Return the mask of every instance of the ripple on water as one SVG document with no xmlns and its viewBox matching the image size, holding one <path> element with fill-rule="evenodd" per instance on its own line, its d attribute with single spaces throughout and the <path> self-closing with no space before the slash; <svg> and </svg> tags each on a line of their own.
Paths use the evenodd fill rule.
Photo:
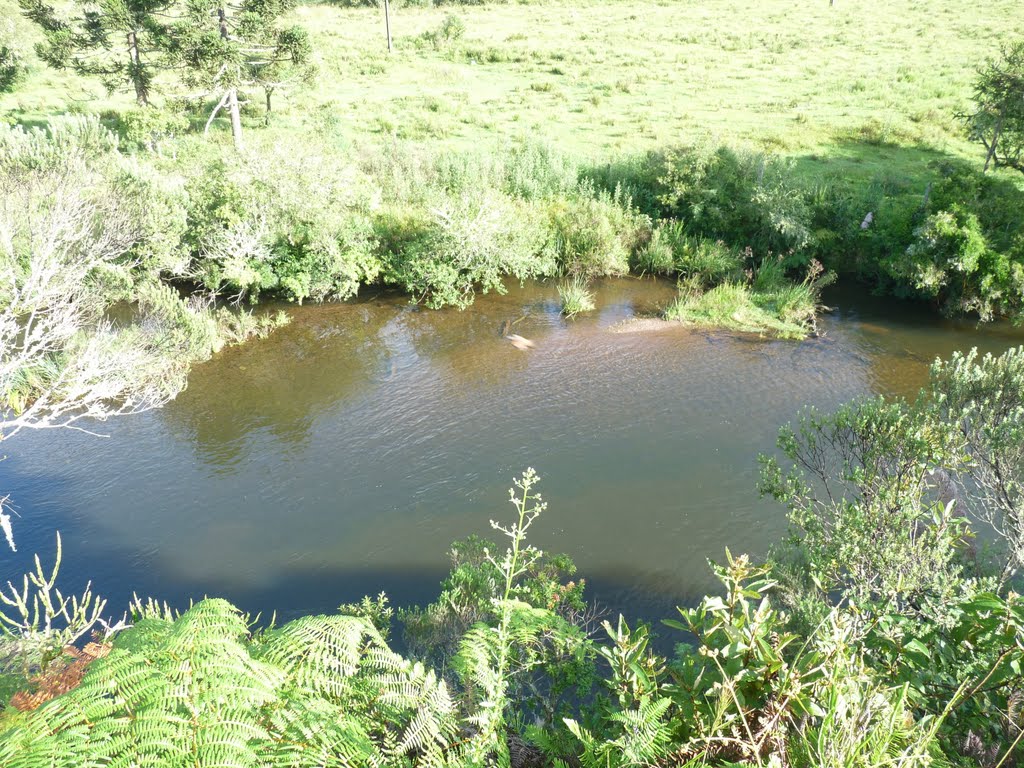
<svg viewBox="0 0 1024 768">
<path fill-rule="evenodd" d="M 538 545 L 571 553 L 603 602 L 634 612 L 658 612 L 711 586 L 705 562 L 725 549 L 762 553 L 785 529 L 782 511 L 756 495 L 757 453 L 772 450 L 777 429 L 806 404 L 826 408 L 861 394 L 910 394 L 925 381 L 930 360 L 976 344 L 995 352 L 1022 341 L 1020 332 L 1001 327 L 978 329 L 880 302 L 838 295 L 828 301 L 839 308 L 821 322 L 825 337 L 796 344 L 672 325 L 645 332 L 613 333 L 617 324 L 668 303 L 675 289 L 666 283 L 622 279 L 597 286 L 599 313 L 570 322 L 560 319 L 554 284 L 531 284 L 481 298 L 468 310 L 423 311 L 387 294 L 343 304 L 289 308 L 294 321 L 268 339 L 225 351 L 193 372 L 188 390 L 164 411 L 108 423 L 109 439 L 55 432 L 18 438 L 0 469 L 3 485 L 20 504 L 24 517 L 16 523 L 23 552 L 51 551 L 53 529 L 65 531 L 65 575 L 72 584 L 90 579 L 119 605 L 134 589 L 178 601 L 208 593 L 222 594 L 252 610 L 277 609 L 284 616 L 333 609 L 338 603 L 387 588 L 398 603 L 431 598 L 446 567 L 445 552 L 453 538 L 489 533 L 488 520 L 511 514 L 506 490 L 513 475 L 529 464 L 541 471 L 549 512 L 536 526 Z M 501 337 L 509 328 L 537 344 L 524 353 Z M 3 562 L 8 579 L 28 562 L 20 556 Z"/>
</svg>

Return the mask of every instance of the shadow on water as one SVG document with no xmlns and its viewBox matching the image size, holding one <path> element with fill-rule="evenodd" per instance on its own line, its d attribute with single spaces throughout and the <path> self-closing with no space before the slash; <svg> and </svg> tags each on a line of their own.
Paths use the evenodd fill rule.
<svg viewBox="0 0 1024 768">
<path fill-rule="evenodd" d="M 938 358 L 947 358 L 952 350 L 967 350 L 976 346 L 980 353 L 1000 354 L 1009 347 L 1024 343 L 1024 330 L 1007 321 L 982 324 L 968 319 L 942 317 L 929 305 L 869 294 L 866 288 L 849 280 L 827 291 L 824 302 L 833 308 L 830 321 L 841 327 L 856 327 L 858 338 L 857 349 L 851 350 L 867 367 L 873 390 L 878 393 L 913 398 L 921 387 L 927 384 L 929 367 Z"/>
</svg>

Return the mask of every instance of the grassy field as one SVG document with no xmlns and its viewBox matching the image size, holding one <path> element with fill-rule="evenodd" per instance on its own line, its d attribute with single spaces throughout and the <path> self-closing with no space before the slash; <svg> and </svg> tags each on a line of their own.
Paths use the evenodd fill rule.
<svg viewBox="0 0 1024 768">
<path fill-rule="evenodd" d="M 966 5 L 958 0 L 839 0 L 834 8 L 823 0 L 708 0 L 699 2 L 600 2 L 395 9 L 392 18 L 395 52 L 386 52 L 382 12 L 373 8 L 301 7 L 295 15 L 315 36 L 321 75 L 314 89 L 279 99 L 279 124 L 323 119 L 327 110 L 354 142 L 381 142 L 392 137 L 458 148 L 501 137 L 544 138 L 564 151 L 596 160 L 708 136 L 723 143 L 767 150 L 806 161 L 808 174 L 818 172 L 824 160 L 835 173 L 875 175 L 908 172 L 931 151 L 964 156 L 979 154 L 962 137 L 953 115 L 968 105 L 973 69 L 1003 41 L 1024 34 L 1024 15 L 1017 0 Z M 19 92 L 0 98 L 0 113 L 31 122 L 62 108 L 99 112 L 129 103 L 125 97 L 107 97 L 99 86 L 41 68 Z M 466 27 L 461 39 L 432 43 L 423 36 L 439 29 L 450 13 Z"/>
</svg>

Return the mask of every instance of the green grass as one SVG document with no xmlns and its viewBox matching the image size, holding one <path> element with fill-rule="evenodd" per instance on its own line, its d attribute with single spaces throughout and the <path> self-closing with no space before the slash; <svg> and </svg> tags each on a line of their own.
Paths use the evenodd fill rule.
<svg viewBox="0 0 1024 768">
<path fill-rule="evenodd" d="M 578 276 L 564 281 L 558 286 L 558 291 L 562 304 L 561 312 L 566 317 L 570 319 L 581 313 L 593 311 L 595 307 L 594 294 L 589 290 L 586 280 Z"/>
<path fill-rule="evenodd" d="M 325 77 L 313 96 L 321 104 L 335 104 L 348 121 L 351 136 L 364 136 L 385 124 L 399 135 L 419 140 L 472 144 L 484 133 L 507 137 L 542 136 L 571 152 L 599 157 L 679 142 L 709 133 L 724 144 L 752 146 L 810 158 L 826 153 L 845 163 L 887 170 L 886 144 L 930 146 L 943 151 L 967 151 L 952 116 L 968 102 L 973 67 L 996 49 L 996 41 L 1024 33 L 1024 16 L 1015 0 L 968 7 L 957 0 L 861 0 L 836 4 L 787 0 L 710 0 L 706 2 L 606 2 L 399 9 L 391 22 L 398 50 L 389 58 L 384 49 L 382 15 L 372 9 L 301 8 L 297 16 L 316 32 L 324 58 Z M 446 15 L 455 12 L 467 27 L 463 41 L 446 52 L 418 48 L 415 39 L 440 27 Z M 874 150 L 847 157 L 834 150 L 836 143 L 873 146 Z M 439 116 L 427 106 L 434 99 L 460 106 Z"/>
<path fill-rule="evenodd" d="M 666 319 L 679 321 L 701 327 L 721 328 L 787 339 L 804 339 L 812 332 L 816 306 L 816 294 L 804 284 L 779 283 L 766 286 L 750 285 L 739 282 L 729 281 L 704 291 L 693 281 L 681 285 L 678 297 L 665 311 Z"/>
<path fill-rule="evenodd" d="M 301 7 L 294 16 L 313 33 L 321 75 L 312 92 L 284 94 L 275 120 L 280 128 L 319 120 L 329 111 L 346 140 L 379 146 L 395 137 L 419 143 L 465 148 L 495 139 L 542 138 L 569 153 L 597 160 L 709 136 L 725 144 L 765 149 L 803 160 L 806 172 L 877 177 L 914 174 L 914 166 L 938 152 L 973 157 L 979 153 L 964 140 L 953 115 L 968 104 L 973 69 L 1002 42 L 1024 34 L 1024 17 L 1016 0 L 971 5 L 955 0 L 841 0 L 836 5 L 790 0 L 707 0 L 696 2 L 585 0 L 579 2 L 394 9 L 395 53 L 386 53 L 382 13 L 374 8 Z M 0 97 L 0 113 L 20 121 L 35 122 L 60 109 L 103 112 L 131 105 L 128 95 L 107 96 L 100 85 L 40 68 L 17 93 Z M 423 35 L 440 29 L 450 13 L 465 23 L 465 36 L 440 49 L 423 41 Z M 12 0 L 0 0 L 0 15 L 14 14 Z"/>
</svg>

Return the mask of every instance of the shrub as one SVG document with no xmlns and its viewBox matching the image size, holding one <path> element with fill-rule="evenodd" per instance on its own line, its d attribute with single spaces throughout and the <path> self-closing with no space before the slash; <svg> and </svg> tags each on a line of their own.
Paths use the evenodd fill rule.
<svg viewBox="0 0 1024 768">
<path fill-rule="evenodd" d="M 438 50 L 446 50 L 451 48 L 464 37 L 466 30 L 465 23 L 459 16 L 449 13 L 445 17 L 437 29 L 423 33 L 421 39 Z"/>
<path fill-rule="evenodd" d="M 419 638 L 449 637 L 452 623 L 463 626 L 453 664 L 464 687 L 472 732 L 462 751 L 469 761 L 455 764 L 509 764 L 509 744 L 505 734 L 509 723 L 529 717 L 547 731 L 559 730 L 560 718 L 569 712 L 570 697 L 585 697 L 592 683 L 593 651 L 578 621 L 583 612 L 583 582 L 561 582 L 564 575 L 571 575 L 575 568 L 565 556 L 550 557 L 525 542 L 528 530 L 547 507 L 534 489 L 539 479 L 531 468 L 516 480 L 510 498 L 518 513 L 511 524 L 491 523 L 492 527 L 510 540 L 506 552 L 499 556 L 493 544 L 476 539 L 468 540 L 452 554 L 462 559 L 447 581 L 439 603 L 407 616 Z"/>
<path fill-rule="evenodd" d="M 811 212 L 806 203 L 804 192 L 792 183 L 790 165 L 765 155 L 741 154 L 725 147 L 714 147 L 705 143 L 688 148 L 667 151 L 661 159 L 662 166 L 658 182 L 663 213 L 684 220 L 693 234 L 713 239 L 720 239 L 741 247 L 749 246 L 784 254 L 801 251 L 812 244 L 810 223 Z"/>
<path fill-rule="evenodd" d="M 947 301 L 963 303 L 970 300 L 970 289 L 965 288 L 979 268 L 987 250 L 987 244 L 976 216 L 957 208 L 951 211 L 941 211 L 930 216 L 913 232 L 914 240 L 893 266 L 894 273 L 909 280 L 921 294 L 934 298 L 947 294 Z"/>
<path fill-rule="evenodd" d="M 567 156 L 557 152 L 549 145 L 536 142 L 525 142 L 511 147 L 499 155 L 503 163 L 503 187 L 508 194 L 528 200 L 540 200 L 571 195 L 578 187 L 579 169 L 576 163 Z"/>
<path fill-rule="evenodd" d="M 927 596 L 941 600 L 955 591 L 961 568 L 959 557 L 966 526 L 934 478 L 957 471 L 964 461 L 963 446 L 950 425 L 933 422 L 922 409 L 880 399 L 851 403 L 826 416 L 810 410 L 802 416 L 796 429 L 787 427 L 780 430 L 778 446 L 790 467 L 785 471 L 775 458 L 764 458 L 761 491 L 786 504 L 794 533 L 792 544 L 804 551 L 814 579 L 824 594 L 839 594 L 864 606 L 874 602 L 892 606 L 894 610 L 914 610 Z"/>
<path fill-rule="evenodd" d="M 965 354 L 956 351 L 949 361 L 936 361 L 932 366 L 928 408 L 933 419 L 940 423 L 952 425 L 965 446 L 969 460 L 955 479 L 959 486 L 956 496 L 961 507 L 975 518 L 990 525 L 1001 539 L 1005 549 L 999 569 L 1003 581 L 1024 568 L 1024 347 L 1016 347 L 998 356 L 988 355 L 980 357 L 975 348 Z"/>
<path fill-rule="evenodd" d="M 311 142 L 303 146 L 279 147 L 274 161 L 256 152 L 241 158 L 226 151 L 205 160 L 200 172 L 189 180 L 188 244 L 194 256 L 189 271 L 211 290 L 227 290 L 237 298 L 255 298 L 267 291 L 295 301 L 350 297 L 363 284 L 375 280 L 381 267 L 373 255 L 371 222 L 369 216 L 372 193 L 362 176 L 335 154 Z"/>
<path fill-rule="evenodd" d="M 584 191 L 579 196 L 554 202 L 551 208 L 551 217 L 559 263 L 564 272 L 586 278 L 628 274 L 631 254 L 650 234 L 650 220 L 633 209 L 628 201 L 604 192 L 591 196 Z"/>
<path fill-rule="evenodd" d="M 475 199 L 464 197 L 444 201 L 428 215 L 386 215 L 379 220 L 379 226 L 389 231 L 382 235 L 383 279 L 400 285 L 417 299 L 434 308 L 449 305 L 464 307 L 471 303 L 475 290 L 504 292 L 503 277 L 509 275 L 522 279 L 550 274 L 556 268 L 547 233 L 534 209 L 494 195 L 488 195 Z"/>
<path fill-rule="evenodd" d="M 987 589 L 990 585 L 964 582 L 954 599 L 927 607 L 927 611 L 913 617 L 889 612 L 868 625 L 860 644 L 868 664 L 889 680 L 905 689 L 907 705 L 921 721 L 932 718 L 945 754 L 962 755 L 969 764 L 997 763 L 1013 754 L 1021 731 L 1016 699 L 1024 681 L 1021 671 L 1024 660 L 1024 604 L 1014 592 L 1003 598 Z"/>
<path fill-rule="evenodd" d="M 158 152 L 166 142 L 187 131 L 189 124 L 187 117 L 179 112 L 149 106 L 127 110 L 119 114 L 120 126 L 125 140 L 129 145 L 152 151 Z"/>
<path fill-rule="evenodd" d="M 727 564 L 713 567 L 724 587 L 723 594 L 707 596 L 693 609 L 679 609 L 683 620 L 664 623 L 686 632 L 688 643 L 679 645 L 668 663 L 649 650 L 646 628 L 631 631 L 621 618 L 617 629 L 604 625 L 613 643 L 598 650 L 610 667 L 602 681 L 611 696 L 598 701 L 587 723 L 567 721 L 580 746 L 579 761 L 584 768 L 622 768 L 635 765 L 780 765 L 815 766 L 885 765 L 914 768 L 931 765 L 937 753 L 935 735 L 946 713 L 915 719 L 913 698 L 906 683 L 894 685 L 865 663 L 856 617 L 837 608 L 803 638 L 786 630 L 787 616 L 775 608 L 776 584 L 770 569 L 727 553 Z"/>
<path fill-rule="evenodd" d="M 160 270 L 176 260 L 182 224 L 173 194 L 167 195 L 147 169 L 125 162 L 116 150 L 116 138 L 93 117 L 52 121 L 48 130 L 0 129 L 0 230 L 6 233 L 0 246 L 0 270 L 7 278 L 0 292 L 0 401 L 7 410 L 2 438 L 24 428 L 68 426 L 87 416 L 100 421 L 118 413 L 133 413 L 164 404 L 183 388 L 190 363 L 206 358 L 223 342 L 219 319 L 205 304 L 186 305 L 181 296 L 159 281 Z M 117 302 L 137 302 L 138 313 L 117 323 L 108 314 Z"/>
</svg>

